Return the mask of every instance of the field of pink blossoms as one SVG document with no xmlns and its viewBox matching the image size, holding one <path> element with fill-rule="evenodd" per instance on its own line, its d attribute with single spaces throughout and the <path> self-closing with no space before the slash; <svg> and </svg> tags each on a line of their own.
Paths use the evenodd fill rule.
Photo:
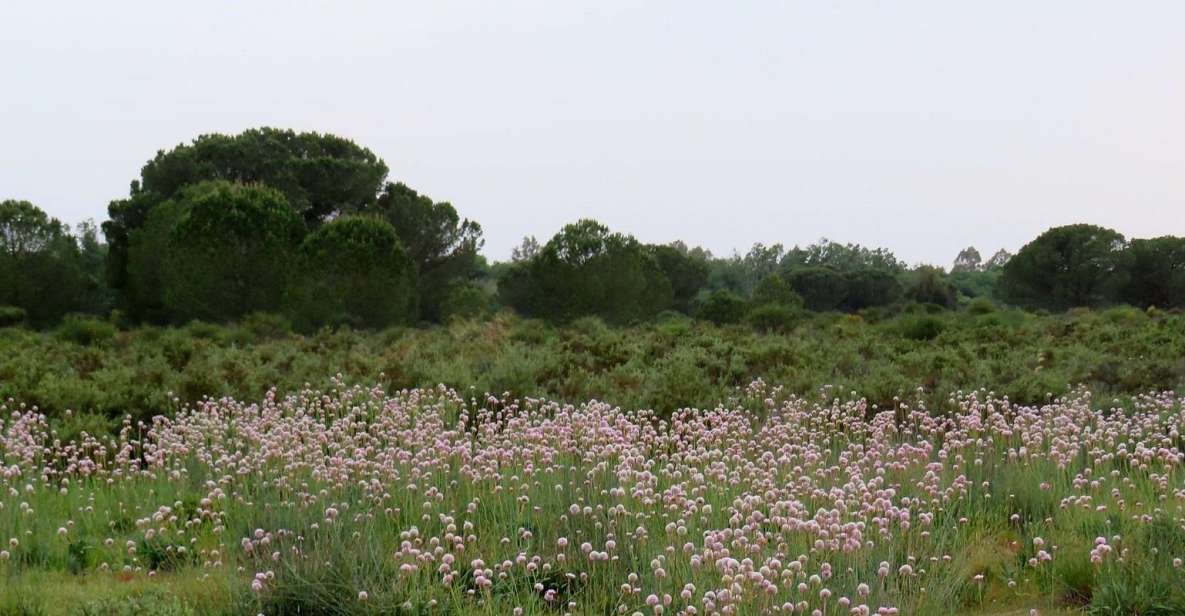
<svg viewBox="0 0 1185 616">
<path fill-rule="evenodd" d="M 685 410 L 665 419 L 592 401 L 576 406 L 533 400 L 470 399 L 446 389 L 389 392 L 345 387 L 253 403 L 217 399 L 141 426 L 127 422 L 119 436 L 61 442 L 38 411 L 11 401 L 0 407 L 0 613 L 72 613 L 71 599 L 87 614 L 736 614 L 1185 614 L 1185 453 L 1183 397 L 1170 393 L 1148 396 L 1117 410 L 1084 391 L 1039 408 L 1018 406 L 984 391 L 965 394 L 936 409 L 904 402 L 890 409 L 874 409 L 853 395 L 827 391 L 810 400 L 787 396 L 758 382 L 713 409 Z"/>
</svg>

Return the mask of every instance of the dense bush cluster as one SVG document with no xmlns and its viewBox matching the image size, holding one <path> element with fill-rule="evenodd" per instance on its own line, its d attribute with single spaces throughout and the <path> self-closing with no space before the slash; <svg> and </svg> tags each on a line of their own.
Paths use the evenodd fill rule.
<svg viewBox="0 0 1185 616">
<path fill-rule="evenodd" d="M 208 397 L 257 398 L 273 386 L 285 394 L 309 384 L 321 386 L 337 373 L 349 383 L 378 383 L 394 389 L 443 384 L 462 390 L 570 400 L 596 399 L 666 414 L 685 406 L 706 406 L 756 377 L 806 396 L 828 387 L 838 392 L 856 392 L 882 407 L 923 387 L 931 401 L 987 384 L 1016 402 L 1036 404 L 1082 383 L 1102 400 L 1125 399 L 1149 390 L 1185 390 L 1185 316 L 1125 307 L 1042 316 L 976 302 L 964 311 L 945 311 L 917 304 L 908 309 L 874 309 L 851 315 L 798 313 L 784 320 L 777 304 L 764 304 L 745 323 L 719 326 L 670 312 L 651 323 L 611 328 L 598 318 L 581 318 L 561 327 L 504 313 L 489 319 L 454 320 L 447 326 L 428 328 L 395 327 L 372 333 L 347 327 L 294 334 L 291 321 L 280 315 L 252 314 L 232 326 L 194 322 L 182 327 L 142 326 L 122 332 L 103 320 L 73 317 L 44 333 L 18 328 L 0 329 L 0 397 L 37 405 L 53 418 L 69 423 L 88 417 L 105 425 L 125 414 L 144 419 Z"/>
<path fill-rule="evenodd" d="M 111 201 L 102 244 L 92 223 L 73 232 L 26 201 L 0 202 L 0 325 L 21 322 L 44 328 L 75 312 L 134 323 L 181 324 L 196 319 L 227 324 L 255 312 L 282 314 L 304 332 L 337 325 L 376 328 L 490 314 L 502 307 L 559 324 L 594 315 L 611 324 L 636 323 L 673 311 L 721 324 L 746 322 L 764 331 L 783 331 L 808 312 L 849 312 L 912 303 L 950 309 L 977 299 L 1030 309 L 1061 310 L 1122 304 L 1168 309 L 1185 307 L 1185 237 L 1128 240 L 1114 230 L 1083 224 L 1052 228 L 1012 255 L 1001 250 L 985 261 L 974 247 L 960 252 L 949 271 L 931 266 L 908 267 L 887 250 L 823 240 L 805 247 L 755 244 L 746 254 L 720 257 L 682 243 L 648 245 L 587 218 L 566 226 L 545 243 L 528 236 L 509 261 L 488 266 L 478 252 L 483 245 L 481 225 L 461 217 L 450 203 L 432 200 L 401 183 L 387 182 L 387 165 L 369 150 L 332 135 L 263 128 L 232 135 L 210 134 L 158 154 L 144 166 L 126 198 Z"/>
<path fill-rule="evenodd" d="M 134 321 L 177 324 L 194 318 L 225 323 L 259 311 L 283 313 L 300 326 L 313 327 L 345 323 L 373 327 L 440 319 L 450 298 L 468 286 L 480 266 L 481 226 L 459 217 L 451 204 L 435 202 L 402 184 L 386 183 L 387 166 L 371 152 L 336 136 L 264 128 L 233 136 L 207 135 L 156 156 L 145 165 L 128 198 L 112 202 L 103 227 L 108 240 L 107 279 L 116 293 L 116 306 Z"/>
<path fill-rule="evenodd" d="M 73 235 L 67 227 L 27 201 L 7 200 L 0 202 L 0 327 L 24 323 L 39 327 L 50 325 L 72 312 L 101 313 L 109 305 L 108 292 L 104 280 L 104 248 L 99 241 L 95 227 L 88 224 L 81 225 Z"/>
</svg>

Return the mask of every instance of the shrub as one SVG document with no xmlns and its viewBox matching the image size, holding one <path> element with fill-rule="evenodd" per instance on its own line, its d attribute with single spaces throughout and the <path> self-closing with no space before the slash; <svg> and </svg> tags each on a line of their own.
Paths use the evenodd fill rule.
<svg viewBox="0 0 1185 616">
<path fill-rule="evenodd" d="M 271 339 L 282 338 L 292 333 L 292 322 L 286 317 L 279 314 L 264 312 L 255 312 L 248 315 L 240 322 L 240 326 L 256 339 Z"/>
<path fill-rule="evenodd" d="M 906 292 L 908 298 L 918 303 L 938 305 L 947 308 L 953 307 L 956 301 L 957 293 L 955 288 L 940 269 L 928 266 L 921 266 L 914 274 L 914 280 Z"/>
<path fill-rule="evenodd" d="M 219 181 L 200 184 L 182 191 L 175 201 L 175 210 L 161 207 L 162 227 L 167 227 L 164 255 L 154 253 L 150 247 L 135 253 L 140 260 L 162 260 L 160 275 L 163 288 L 163 304 L 171 318 L 198 318 L 220 321 L 237 319 L 256 310 L 279 310 L 293 265 L 293 251 L 305 229 L 301 219 L 280 192 L 260 186 L 248 186 Z"/>
<path fill-rule="evenodd" d="M 582 316 L 596 315 L 611 323 L 622 324 L 650 318 L 659 312 L 672 307 L 674 299 L 671 284 L 651 251 L 631 236 L 611 232 L 607 227 L 593 220 L 582 220 L 566 226 L 549 241 L 538 255 L 510 271 L 498 284 L 501 300 L 527 316 L 540 317 L 559 322 L 567 322 Z"/>
<path fill-rule="evenodd" d="M 806 307 L 813 311 L 826 311 L 838 309 L 848 294 L 847 281 L 842 273 L 826 267 L 804 267 L 789 271 L 787 280 L 796 293 L 803 298 Z"/>
<path fill-rule="evenodd" d="M 785 332 L 792 328 L 798 319 L 798 312 L 789 306 L 774 304 L 766 304 L 755 307 L 746 315 L 745 320 L 759 330 L 769 332 Z"/>
<path fill-rule="evenodd" d="M 415 268 L 393 227 L 389 223 L 376 219 L 356 217 L 338 219 L 324 225 L 308 236 L 300 246 L 300 272 L 291 293 L 296 312 L 305 328 L 327 324 L 346 324 L 363 327 L 382 327 L 413 322 L 418 311 Z"/>
<path fill-rule="evenodd" d="M 97 318 L 79 315 L 68 315 L 55 330 L 59 338 L 84 346 L 88 346 L 107 341 L 115 336 L 118 329 L 112 324 Z"/>
<path fill-rule="evenodd" d="M 455 286 L 449 293 L 447 299 L 441 308 L 441 316 L 446 320 L 453 318 L 475 318 L 488 315 L 491 311 L 491 299 L 487 293 L 479 287 L 469 284 Z"/>
<path fill-rule="evenodd" d="M 11 306 L 0 306 L 0 327 L 6 327 L 19 326 L 25 322 L 27 314 L 25 310 L 19 307 Z"/>
<path fill-rule="evenodd" d="M 996 305 L 989 299 L 982 297 L 978 297 L 968 302 L 966 309 L 967 313 L 971 315 L 980 315 L 989 314 L 996 311 Z"/>
<path fill-rule="evenodd" d="M 740 297 L 731 291 L 721 289 L 714 292 L 710 295 L 700 308 L 698 313 L 698 317 L 718 324 L 731 324 L 741 322 L 747 310 L 746 302 Z"/>
<path fill-rule="evenodd" d="M 945 323 L 937 317 L 927 315 L 925 316 L 911 316 L 905 317 L 901 323 L 900 330 L 902 336 L 908 339 L 918 341 L 927 341 L 932 340 L 942 333 L 945 328 Z"/>
<path fill-rule="evenodd" d="M 760 281 L 754 290 L 750 301 L 754 306 L 771 305 L 784 306 L 790 308 L 800 308 L 804 304 L 802 299 L 782 276 L 775 274 L 771 274 Z"/>
</svg>

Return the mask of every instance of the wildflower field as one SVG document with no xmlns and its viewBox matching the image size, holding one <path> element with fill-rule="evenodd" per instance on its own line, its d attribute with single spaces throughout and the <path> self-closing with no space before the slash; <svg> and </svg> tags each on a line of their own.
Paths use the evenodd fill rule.
<svg viewBox="0 0 1185 616">
<path fill-rule="evenodd" d="M 1184 399 L 1173 393 L 1137 396 L 1115 408 L 1082 389 L 1040 405 L 1019 404 L 986 390 L 957 392 L 936 403 L 909 395 L 886 407 L 826 386 L 805 398 L 756 380 L 711 407 L 660 414 L 592 401 L 576 404 L 462 394 L 445 387 L 390 391 L 335 382 L 321 391 L 311 389 L 249 401 L 214 398 L 144 422 L 126 419 L 117 435 L 59 437 L 40 410 L 11 401 L 1 408 L 0 613 L 7 614 L 989 614 L 1185 614 Z"/>
</svg>

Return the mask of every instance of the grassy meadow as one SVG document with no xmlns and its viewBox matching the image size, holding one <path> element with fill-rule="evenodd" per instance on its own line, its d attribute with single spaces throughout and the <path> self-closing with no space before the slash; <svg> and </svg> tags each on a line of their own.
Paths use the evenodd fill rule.
<svg viewBox="0 0 1185 616">
<path fill-rule="evenodd" d="M 121 329 L 99 320 L 69 319 L 53 330 L 0 329 L 0 453 L 4 464 L 0 482 L 0 614 L 1033 614 L 1185 614 L 1185 501 L 1182 385 L 1185 375 L 1185 317 L 1178 313 L 1119 308 L 1048 315 L 973 306 L 957 312 L 913 308 L 848 315 L 808 315 L 784 331 L 713 325 L 672 314 L 644 326 L 610 327 L 592 318 L 561 327 L 505 315 L 435 327 L 297 334 L 277 316 L 256 315 L 236 325 Z"/>
</svg>

